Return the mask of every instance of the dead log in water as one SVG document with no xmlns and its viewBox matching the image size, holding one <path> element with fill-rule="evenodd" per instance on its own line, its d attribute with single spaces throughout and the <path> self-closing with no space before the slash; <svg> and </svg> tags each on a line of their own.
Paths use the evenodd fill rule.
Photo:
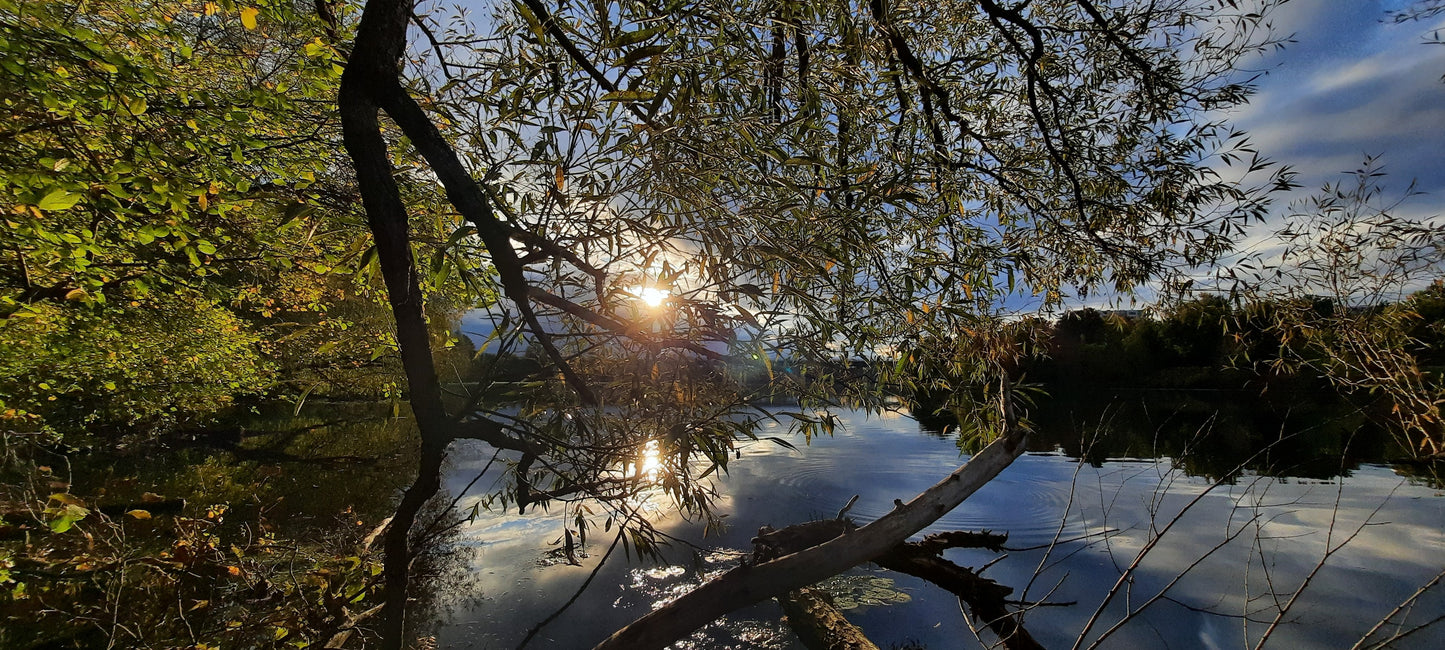
<svg viewBox="0 0 1445 650">
<path fill-rule="evenodd" d="M 778 597 L 790 627 L 809 650 L 878 650 L 877 646 L 868 639 L 859 628 L 848 621 L 835 607 L 826 593 L 818 590 L 803 588 Z"/>
</svg>

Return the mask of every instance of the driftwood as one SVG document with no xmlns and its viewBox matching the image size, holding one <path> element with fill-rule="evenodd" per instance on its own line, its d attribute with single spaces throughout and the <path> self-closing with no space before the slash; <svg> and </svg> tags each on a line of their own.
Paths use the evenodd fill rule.
<svg viewBox="0 0 1445 650">
<path fill-rule="evenodd" d="M 870 561 L 880 567 L 924 579 L 955 594 L 975 619 L 982 620 L 1010 650 L 1036 650 L 1042 648 L 1021 625 L 1014 614 L 1005 607 L 1006 600 L 1013 590 L 940 557 L 942 551 L 953 548 L 981 548 L 1000 552 L 1008 535 L 989 532 L 953 531 L 932 534 L 915 543 L 902 543 Z M 825 603 L 818 603 L 818 591 L 803 589 L 778 597 L 793 629 L 809 650 L 850 648 L 854 638 L 870 644 L 858 629 Z M 857 529 L 851 521 L 839 519 L 806 522 L 779 530 L 764 527 L 754 539 L 753 562 L 761 563 L 817 545 Z M 801 591 L 812 595 L 799 597 Z M 828 630 L 839 629 L 830 636 Z"/>
<path fill-rule="evenodd" d="M 939 483 L 870 524 L 850 531 L 843 524 L 817 528 L 816 534 L 827 538 L 819 544 L 754 565 L 750 563 L 728 572 L 626 626 L 595 647 L 599 650 L 662 648 L 730 611 L 813 584 L 885 554 L 948 512 L 996 476 L 1024 451 L 1025 428 L 1009 426 L 1004 434 Z"/>
<path fill-rule="evenodd" d="M 859 628 L 846 620 L 834 606 L 825 592 L 804 588 L 789 593 L 778 598 L 785 614 L 789 625 L 809 650 L 878 650 L 877 646 L 867 639 Z"/>
<path fill-rule="evenodd" d="M 883 568 L 923 579 L 955 594 L 963 606 L 997 635 L 1005 647 L 1014 650 L 1042 650 L 1004 603 L 1014 590 L 940 557 L 943 551 L 952 548 L 978 548 L 1001 551 L 1008 535 L 988 532 L 953 531 L 932 534 L 915 543 L 902 543 L 870 561 Z M 809 650 L 842 650 L 876 647 L 833 607 L 825 593 L 805 588 L 777 597 L 793 630 Z M 753 562 L 763 562 L 813 546 L 856 529 L 850 520 L 823 520 L 807 522 L 778 530 L 764 527 L 754 539 Z"/>
<path fill-rule="evenodd" d="M 936 554 L 941 551 L 926 545 L 926 543 L 904 543 L 885 554 L 872 559 L 874 563 L 884 568 L 924 579 L 955 594 L 976 619 L 982 620 L 1000 639 L 1006 648 L 1013 650 L 1042 650 L 1042 648 L 1021 625 L 1015 614 L 1004 608 L 1005 601 L 1013 590 L 994 581 L 981 577 L 971 570 L 953 563 Z"/>
</svg>

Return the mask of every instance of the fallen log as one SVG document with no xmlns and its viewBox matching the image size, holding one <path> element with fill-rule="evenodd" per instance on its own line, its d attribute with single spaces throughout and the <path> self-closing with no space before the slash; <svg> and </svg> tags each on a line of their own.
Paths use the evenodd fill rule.
<svg viewBox="0 0 1445 650">
<path fill-rule="evenodd" d="M 1018 620 L 1017 616 L 1005 607 L 1005 601 L 1012 592 L 1011 588 L 980 576 L 969 569 L 953 563 L 939 556 L 925 544 L 906 543 L 872 560 L 880 567 L 924 579 L 955 594 L 963 606 L 997 635 L 1005 647 L 1011 650 L 1043 650 Z"/>
<path fill-rule="evenodd" d="M 878 650 L 877 646 L 868 639 L 859 628 L 850 622 L 837 610 L 826 593 L 808 588 L 803 588 L 778 597 L 787 618 L 787 622 L 804 645 L 810 650 Z"/>
</svg>

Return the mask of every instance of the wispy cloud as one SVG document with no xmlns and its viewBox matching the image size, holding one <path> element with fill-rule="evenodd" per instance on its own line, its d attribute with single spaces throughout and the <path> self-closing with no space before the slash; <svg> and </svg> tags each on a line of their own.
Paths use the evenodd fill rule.
<svg viewBox="0 0 1445 650">
<path fill-rule="evenodd" d="M 1391 187 L 1400 188 L 1413 181 L 1431 195 L 1419 200 L 1436 205 L 1435 213 L 1445 212 L 1445 101 L 1445 46 L 1423 44 L 1422 35 L 1432 26 L 1416 22 L 1397 24 L 1384 22 L 1388 10 L 1398 8 L 1399 2 L 1344 0 L 1297 1 L 1286 5 L 1275 21 L 1280 30 L 1295 33 L 1295 43 L 1262 61 L 1269 71 L 1259 82 L 1260 92 L 1249 105 L 1232 115 L 1239 126 L 1249 131 L 1255 144 L 1269 157 L 1296 168 L 1305 193 L 1357 167 L 1365 155 L 1382 156 Z"/>
</svg>

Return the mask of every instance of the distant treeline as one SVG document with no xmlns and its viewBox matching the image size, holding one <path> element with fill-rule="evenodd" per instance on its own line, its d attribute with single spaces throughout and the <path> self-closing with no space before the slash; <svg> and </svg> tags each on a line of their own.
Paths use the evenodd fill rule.
<svg viewBox="0 0 1445 650">
<path fill-rule="evenodd" d="M 1006 369 L 1013 380 L 1041 386 L 1049 395 L 1060 396 L 1099 390 L 1172 389 L 1221 389 L 1263 393 L 1309 393 L 1320 399 L 1352 391 L 1349 377 L 1334 369 L 1345 347 L 1328 341 L 1341 328 L 1367 328 L 1375 346 L 1395 346 L 1410 359 L 1418 381 L 1439 386 L 1445 372 L 1445 286 L 1439 281 L 1399 302 L 1366 306 L 1342 306 L 1323 298 L 1235 303 L 1221 296 L 1207 295 L 1176 304 L 1167 310 L 1101 310 L 1089 308 L 1070 311 L 1055 319 L 1031 318 L 1009 324 L 1006 334 L 1017 353 Z M 650 379 L 705 383 L 728 376 L 724 383 L 755 400 L 783 399 L 820 382 L 833 386 L 843 378 L 873 377 L 924 414 L 944 410 L 957 389 L 977 383 L 975 377 L 947 376 L 958 365 L 940 364 L 922 367 L 892 358 L 803 364 L 786 359 L 735 359 L 726 363 L 705 362 L 691 355 L 666 355 L 651 359 L 618 359 L 611 367 L 592 369 L 599 384 L 622 385 Z M 508 382 L 521 389 L 552 374 L 547 364 L 526 351 L 521 355 L 472 354 L 471 365 L 457 374 L 468 382 Z M 919 349 L 957 349 L 963 341 L 924 341 Z M 1372 393 L 1369 386 L 1359 382 L 1361 395 Z M 1360 365 L 1356 359 L 1343 359 L 1345 366 Z"/>
<path fill-rule="evenodd" d="M 1235 305 L 1222 296 L 1207 295 L 1182 303 L 1156 316 L 1147 311 L 1082 309 L 1068 312 L 1052 323 L 1036 323 L 1027 330 L 1034 334 L 1034 353 L 1023 356 L 1018 369 L 1029 381 L 1082 387 L 1237 388 L 1262 382 L 1315 382 L 1322 379 L 1300 370 L 1304 366 L 1321 367 L 1328 362 L 1304 344 L 1311 339 L 1302 332 L 1344 318 L 1352 318 L 1371 328 L 1393 328 L 1394 332 L 1377 332 L 1377 339 L 1393 341 L 1414 358 L 1422 372 L 1439 376 L 1445 364 L 1445 286 L 1440 281 L 1398 303 L 1364 306 L 1341 306 L 1326 298 L 1309 298 L 1306 303 L 1275 301 Z"/>
</svg>

